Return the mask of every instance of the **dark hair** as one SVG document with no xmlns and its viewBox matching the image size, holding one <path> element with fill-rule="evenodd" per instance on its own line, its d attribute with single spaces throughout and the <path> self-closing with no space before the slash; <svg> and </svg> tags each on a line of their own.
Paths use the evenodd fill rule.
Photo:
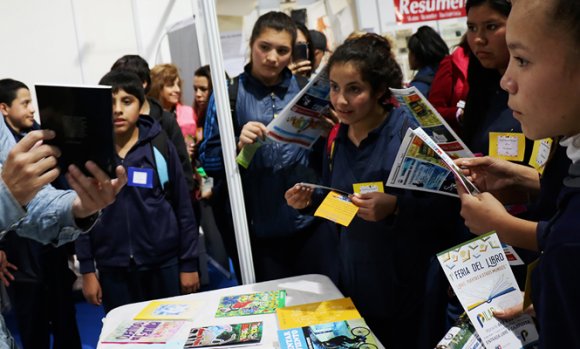
<svg viewBox="0 0 580 349">
<path fill-rule="evenodd" d="M 466 0 L 466 13 L 468 13 L 471 8 L 486 4 L 492 9 L 500 13 L 506 17 L 508 17 L 512 6 L 510 0 Z"/>
<path fill-rule="evenodd" d="M 140 105 L 143 105 L 145 97 L 144 90 L 142 86 L 142 82 L 139 77 L 134 73 L 130 71 L 124 70 L 113 70 L 103 76 L 99 82 L 100 85 L 107 85 L 112 87 L 112 93 L 118 93 L 120 89 L 126 92 L 126 93 L 135 96 L 139 101 Z"/>
<path fill-rule="evenodd" d="M 111 71 L 116 70 L 125 70 L 130 71 L 136 74 L 140 79 L 142 83 L 146 83 L 145 93 L 148 93 L 151 87 L 150 69 L 147 61 L 138 55 L 125 55 L 116 61 L 111 68 Z"/>
<path fill-rule="evenodd" d="M 194 76 L 205 77 L 208 81 L 208 86 L 210 91 L 214 90 L 213 89 L 213 85 L 212 84 L 210 67 L 209 65 L 205 65 L 200 67 L 194 72 Z"/>
<path fill-rule="evenodd" d="M 437 66 L 444 57 L 449 54 L 449 48 L 445 42 L 435 30 L 428 26 L 421 26 L 414 34 L 410 36 L 407 44 L 408 48 L 414 55 L 417 61 L 419 68 L 426 66 Z"/>
<path fill-rule="evenodd" d="M 312 65 L 314 65 L 315 58 L 314 53 L 314 47 L 310 32 L 307 27 L 303 24 L 298 22 L 296 22 L 296 27 L 305 37 L 307 42 L 308 50 L 308 55 L 307 59 L 311 62 Z"/>
<path fill-rule="evenodd" d="M 578 51 L 580 44 L 580 1 L 576 0 L 555 0 L 551 10 L 547 14 L 549 23 L 553 26 L 557 26 L 566 31 L 571 33 L 571 37 L 575 44 L 575 47 Z"/>
<path fill-rule="evenodd" d="M 474 137 L 480 132 L 481 126 L 490 107 L 490 101 L 500 87 L 501 74 L 495 69 L 484 68 L 478 58 L 470 51 L 470 56 L 467 74 L 469 89 L 465 107 L 463 133 L 465 143 L 470 147 Z M 472 8 L 486 4 L 495 11 L 507 17 L 511 11 L 511 3 L 506 0 L 467 0 L 466 7 L 466 13 Z"/>
<path fill-rule="evenodd" d="M 9 107 L 17 97 L 17 91 L 23 88 L 29 90 L 27 86 L 23 83 L 19 81 L 8 78 L 0 80 L 0 103 L 6 103 Z"/>
<path fill-rule="evenodd" d="M 389 102 L 391 95 L 389 88 L 401 88 L 403 76 L 401 69 L 392 52 L 390 42 L 378 34 L 368 33 L 359 37 L 347 40 L 341 45 L 336 50 L 330 58 L 326 68 L 328 73 L 334 65 L 338 63 L 350 63 L 356 66 L 360 73 L 363 80 L 370 84 L 374 92 L 381 91 L 385 91 L 379 102 L 390 108 Z"/>
<path fill-rule="evenodd" d="M 291 36 L 291 50 L 296 42 L 296 27 L 295 23 L 289 16 L 282 12 L 271 11 L 260 16 L 254 25 L 251 36 L 250 41 L 250 47 L 254 44 L 255 40 L 259 37 L 263 30 L 270 28 L 279 31 L 287 31 Z"/>
</svg>

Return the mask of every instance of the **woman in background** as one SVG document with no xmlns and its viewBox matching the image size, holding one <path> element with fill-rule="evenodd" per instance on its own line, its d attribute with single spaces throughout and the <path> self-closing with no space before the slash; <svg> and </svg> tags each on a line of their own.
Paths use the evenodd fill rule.
<svg viewBox="0 0 580 349">
<path fill-rule="evenodd" d="M 151 70 L 151 88 L 147 95 L 158 100 L 161 104 L 164 110 L 175 113 L 177 122 L 181 129 L 184 137 L 188 152 L 191 158 L 194 151 L 197 124 L 193 108 L 185 105 L 181 104 L 181 91 L 182 81 L 179 75 L 177 66 L 170 64 L 161 64 L 154 66 Z"/>
<path fill-rule="evenodd" d="M 194 73 L 193 87 L 194 93 L 194 102 L 193 107 L 197 126 L 196 144 L 201 142 L 203 138 L 203 128 L 205 121 L 205 116 L 210 97 L 213 91 L 210 68 L 208 64 L 197 69 Z"/>
<path fill-rule="evenodd" d="M 463 112 L 469 89 L 467 78 L 470 50 L 467 40 L 467 37 L 464 33 L 459 44 L 451 54 L 443 58 L 435 75 L 432 82 L 428 97 L 429 101 L 453 129 L 461 136 Z"/>
<path fill-rule="evenodd" d="M 407 46 L 409 51 L 408 57 L 410 68 L 417 71 L 417 72 L 409 84 L 411 86 L 415 86 L 426 98 L 429 94 L 430 87 L 441 60 L 449 54 L 449 50 L 445 42 L 435 30 L 428 26 L 422 26 L 412 35 L 409 38 Z"/>
</svg>

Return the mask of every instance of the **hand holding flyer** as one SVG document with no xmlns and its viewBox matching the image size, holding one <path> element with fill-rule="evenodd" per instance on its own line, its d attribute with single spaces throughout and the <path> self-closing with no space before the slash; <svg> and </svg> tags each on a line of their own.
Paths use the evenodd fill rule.
<svg viewBox="0 0 580 349">
<path fill-rule="evenodd" d="M 476 186 L 472 182 L 467 179 L 461 170 L 453 161 L 421 128 L 416 128 L 418 129 L 413 130 L 413 133 L 423 140 L 430 148 L 434 150 L 437 155 L 442 159 L 447 166 L 453 173 L 459 182 L 462 184 L 466 191 L 473 195 L 480 193 Z"/>
<path fill-rule="evenodd" d="M 464 175 L 462 170 L 457 167 L 449 155 L 431 138 L 427 134 L 423 129 L 419 128 L 415 130 L 408 129 L 400 148 L 386 183 L 388 186 L 409 189 L 425 191 L 441 194 L 457 196 L 456 182 L 459 182 L 466 192 L 473 194 L 479 193 L 477 187 Z"/>
<path fill-rule="evenodd" d="M 502 244 L 496 234 L 492 232 L 466 242 L 438 254 L 438 259 L 449 281 L 485 347 L 490 348 L 518 348 L 526 347 L 536 342 L 538 338 L 538 334 L 530 315 L 522 314 L 510 320 L 500 320 L 494 316 L 494 310 L 507 309 L 523 302 L 523 298 L 503 250 Z"/>
</svg>

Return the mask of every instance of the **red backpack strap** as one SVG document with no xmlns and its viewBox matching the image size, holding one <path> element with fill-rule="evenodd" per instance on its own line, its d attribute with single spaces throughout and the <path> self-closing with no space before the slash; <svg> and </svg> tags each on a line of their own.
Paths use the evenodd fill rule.
<svg viewBox="0 0 580 349">
<path fill-rule="evenodd" d="M 332 162 L 333 156 L 334 151 L 335 139 L 338 133 L 340 127 L 340 123 L 336 123 L 333 127 L 329 133 L 327 140 L 326 148 L 328 156 L 329 171 L 332 171 Z"/>
</svg>

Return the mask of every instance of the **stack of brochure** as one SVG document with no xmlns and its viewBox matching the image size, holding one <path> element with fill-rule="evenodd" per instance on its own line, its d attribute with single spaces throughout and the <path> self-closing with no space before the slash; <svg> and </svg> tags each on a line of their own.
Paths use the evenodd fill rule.
<svg viewBox="0 0 580 349">
<path fill-rule="evenodd" d="M 302 348 L 306 349 L 327 348 L 364 348 L 371 349 L 378 348 L 378 342 L 365 322 L 356 309 L 350 298 L 343 298 L 334 300 L 282 308 L 277 310 L 278 321 L 280 329 L 278 335 L 281 349 Z"/>
</svg>

